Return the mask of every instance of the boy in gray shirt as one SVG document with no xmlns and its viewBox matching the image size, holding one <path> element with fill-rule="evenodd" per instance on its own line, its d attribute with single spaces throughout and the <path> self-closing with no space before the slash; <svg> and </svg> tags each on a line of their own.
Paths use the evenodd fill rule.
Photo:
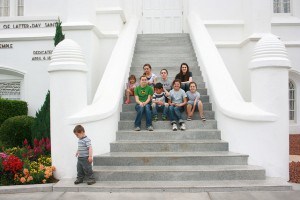
<svg viewBox="0 0 300 200">
<path fill-rule="evenodd" d="M 77 138 L 79 138 L 78 143 L 78 149 L 76 153 L 76 157 L 78 157 L 77 168 L 77 179 L 74 183 L 74 184 L 78 184 L 83 183 L 84 178 L 87 177 L 88 179 L 87 184 L 90 185 L 96 183 L 93 172 L 92 167 L 93 157 L 91 141 L 85 134 L 85 131 L 82 125 L 77 125 L 74 129 L 73 131 Z"/>
</svg>

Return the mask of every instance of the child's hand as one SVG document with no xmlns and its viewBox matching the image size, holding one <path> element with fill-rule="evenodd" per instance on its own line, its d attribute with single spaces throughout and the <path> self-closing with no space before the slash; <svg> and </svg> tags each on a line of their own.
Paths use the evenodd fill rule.
<svg viewBox="0 0 300 200">
<path fill-rule="evenodd" d="M 88 157 L 88 162 L 91 163 L 93 162 L 93 157 L 91 156 Z"/>
</svg>

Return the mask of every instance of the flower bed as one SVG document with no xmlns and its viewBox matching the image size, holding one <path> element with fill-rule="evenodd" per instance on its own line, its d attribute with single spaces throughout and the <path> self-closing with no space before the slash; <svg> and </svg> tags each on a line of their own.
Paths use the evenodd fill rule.
<svg viewBox="0 0 300 200">
<path fill-rule="evenodd" d="M 33 147 L 28 144 L 27 140 L 25 140 L 22 147 L 16 147 L 2 150 L 4 151 L 0 153 L 0 185 L 10 185 L 27 184 L 50 183 L 55 181 L 53 175 L 53 171 L 55 171 L 55 167 L 51 165 L 51 156 L 50 158 L 51 148 L 50 141 L 47 137 L 40 140 L 35 139 Z"/>
</svg>

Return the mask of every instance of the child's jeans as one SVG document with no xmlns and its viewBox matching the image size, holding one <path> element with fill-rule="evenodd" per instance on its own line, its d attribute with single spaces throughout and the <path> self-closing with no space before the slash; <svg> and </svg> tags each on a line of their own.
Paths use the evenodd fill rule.
<svg viewBox="0 0 300 200">
<path fill-rule="evenodd" d="M 155 103 L 152 103 L 152 115 L 155 116 L 156 116 L 158 112 L 156 111 L 161 110 L 162 110 L 164 116 L 167 116 L 168 109 L 168 105 L 170 105 L 166 103 L 163 105 L 159 105 Z"/>
<path fill-rule="evenodd" d="M 78 157 L 77 168 L 77 180 L 82 180 L 80 181 L 84 180 L 85 177 L 89 179 L 87 180 L 95 180 L 95 179 L 92 168 L 92 164 L 88 162 L 88 157 Z"/>
<path fill-rule="evenodd" d="M 169 111 L 170 119 L 171 123 L 178 121 L 179 121 L 180 123 L 184 121 L 182 119 L 181 112 L 185 111 L 184 110 L 184 107 L 183 106 L 179 107 L 173 106 L 169 106 Z"/>
<path fill-rule="evenodd" d="M 134 123 L 135 127 L 141 127 L 141 122 L 143 113 L 147 114 L 146 115 L 146 127 L 152 126 L 152 119 L 151 115 L 150 104 L 148 104 L 144 106 L 140 106 L 139 104 L 136 104 L 135 109 L 137 112 L 136 118 Z"/>
</svg>

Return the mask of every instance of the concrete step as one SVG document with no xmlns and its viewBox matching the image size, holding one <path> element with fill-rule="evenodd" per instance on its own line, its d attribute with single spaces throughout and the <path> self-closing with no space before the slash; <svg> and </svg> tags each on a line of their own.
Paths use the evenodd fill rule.
<svg viewBox="0 0 300 200">
<path fill-rule="evenodd" d="M 167 130 L 161 129 L 162 130 L 157 129 L 153 132 L 151 132 L 144 130 L 137 132 L 130 130 L 121 130 L 117 131 L 116 135 L 116 139 L 117 141 L 121 140 L 134 141 L 146 140 L 151 141 L 151 140 L 156 141 L 160 141 L 179 140 L 202 140 L 217 139 L 221 139 L 221 134 L 219 130 L 213 129 L 198 129 L 186 130 L 183 135 L 182 132 L 178 131 Z"/>
<path fill-rule="evenodd" d="M 97 181 L 196 181 L 205 180 L 209 181 L 216 180 L 265 180 L 265 170 L 262 168 L 257 166 L 241 165 L 207 165 L 205 166 L 96 166 L 93 168 L 95 176 Z"/>
<path fill-rule="evenodd" d="M 134 103 L 130 103 L 132 104 L 123 104 L 122 107 L 122 111 L 125 112 L 131 111 L 135 111 L 135 106 L 136 104 Z M 203 102 L 203 105 L 204 111 L 210 111 L 212 110 L 212 106 L 211 103 L 205 102 Z"/>
<path fill-rule="evenodd" d="M 135 46 L 136 47 L 145 47 L 162 46 L 176 46 L 187 47 L 191 47 L 192 45 L 191 41 L 187 39 L 181 40 L 169 39 L 166 39 L 162 40 L 138 40 Z"/>
<path fill-rule="evenodd" d="M 215 120 L 206 120 L 206 122 L 202 122 L 201 120 L 193 120 L 191 121 L 185 121 L 186 129 L 186 130 L 197 129 L 212 129 L 217 128 L 217 121 Z M 134 128 L 134 120 L 122 120 L 118 122 L 118 130 L 133 130 Z M 167 129 L 172 130 L 172 126 L 169 121 L 158 121 L 156 122 L 152 122 L 153 127 L 155 132 L 155 129 Z M 141 127 L 140 127 L 142 130 L 146 130 L 146 123 L 144 117 L 143 117 L 141 125 Z M 179 124 L 178 127 L 179 129 Z"/>
<path fill-rule="evenodd" d="M 183 140 L 177 141 L 179 140 L 161 141 L 126 141 L 124 140 L 120 141 L 121 140 L 114 142 L 110 143 L 110 151 L 113 152 L 188 152 L 211 151 L 228 151 L 228 143 L 220 140 Z"/>
<path fill-rule="evenodd" d="M 99 181 L 92 185 L 83 184 L 75 185 L 74 184 L 75 179 L 63 179 L 61 180 L 53 186 L 53 191 L 56 192 L 120 192 L 161 192 L 190 193 L 211 192 L 221 192 L 244 191 L 292 191 L 292 186 L 284 180 L 277 178 L 268 178 L 268 177 L 264 180 L 218 180 L 210 181 L 206 180 L 202 181 Z M 141 198 L 145 196 L 142 195 Z"/>
<path fill-rule="evenodd" d="M 177 165 L 175 166 L 192 165 L 247 165 L 248 155 L 239 154 L 225 151 L 218 151 L 214 152 L 111 152 L 106 154 L 98 155 L 94 156 L 94 166 L 170 166 Z"/>
<path fill-rule="evenodd" d="M 194 54 L 179 53 L 177 54 L 161 53 L 163 54 L 134 54 L 133 58 L 136 59 L 159 59 L 157 58 L 162 59 L 170 59 L 174 58 L 183 60 L 188 59 L 196 59 L 196 55 Z"/>
<path fill-rule="evenodd" d="M 207 94 L 207 89 L 205 88 L 200 88 L 196 90 L 200 93 L 200 99 L 204 101 L 202 102 L 209 102 L 209 96 Z M 135 97 L 134 96 L 130 96 L 130 101 L 133 102 L 135 101 Z M 124 100 L 126 99 L 124 95 Z"/>
<path fill-rule="evenodd" d="M 129 112 L 121 112 L 120 115 L 120 120 L 135 120 L 136 115 L 136 111 L 131 111 Z M 204 111 L 204 115 L 207 120 L 212 119 L 213 121 L 214 117 L 214 111 Z M 198 112 L 199 111 L 196 111 L 193 116 L 192 119 L 195 120 L 200 120 L 200 116 Z M 158 121 L 162 121 L 162 112 L 158 112 Z M 185 121 L 187 117 L 186 112 L 184 112 L 182 113 L 182 117 Z"/>
<path fill-rule="evenodd" d="M 194 52 L 193 48 L 191 47 L 172 46 L 158 46 L 160 47 L 154 46 L 150 46 L 152 47 L 136 47 L 134 52 L 137 53 L 149 53 L 151 54 L 155 52 L 156 53 L 165 53 L 167 52 L 171 54 L 177 54 L 182 52 L 183 53 L 193 54 Z"/>
<path fill-rule="evenodd" d="M 133 57 L 142 57 L 147 58 L 156 57 L 160 57 L 164 58 L 165 57 L 169 58 L 176 57 L 196 57 L 196 56 L 195 52 L 189 51 L 191 52 L 159 52 L 154 51 L 150 52 L 146 52 L 148 53 L 142 52 L 135 52 Z"/>
<path fill-rule="evenodd" d="M 189 34 L 187 33 L 165 33 L 167 34 L 163 33 L 165 34 L 139 34 L 137 35 L 137 39 L 151 39 L 168 38 L 174 38 L 178 39 L 185 38 L 189 38 Z"/>
<path fill-rule="evenodd" d="M 197 86 L 200 90 L 200 88 L 205 88 L 205 83 L 203 81 L 203 77 L 201 76 L 193 76 L 192 79 L 192 81 L 196 82 Z M 138 74 L 134 73 L 129 73 L 130 75 L 132 74 L 136 76 L 137 82 L 139 82 L 139 79 L 142 74 L 141 72 L 141 74 L 137 73 Z M 172 83 L 173 79 L 174 81 L 175 76 L 173 77 L 170 76 L 168 77 Z M 159 78 L 159 74 L 155 73 L 155 76 L 156 74 Z M 129 78 L 129 75 L 128 76 Z"/>
<path fill-rule="evenodd" d="M 142 68 L 145 63 L 149 63 L 152 67 L 152 65 L 159 66 L 165 66 L 169 67 L 170 66 L 174 66 L 172 71 L 171 69 L 171 72 L 175 73 L 175 72 L 179 73 L 181 63 L 186 63 L 190 66 L 197 66 L 198 64 L 197 60 L 195 59 L 185 59 L 159 58 L 153 58 L 137 59 L 133 58 L 132 62 L 132 66 L 142 66 L 139 68 L 143 69 Z M 190 71 L 194 72 L 191 70 L 190 70 Z M 199 72 L 199 69 L 198 70 Z"/>
<path fill-rule="evenodd" d="M 141 66 L 142 68 L 144 64 L 147 63 L 148 63 L 152 66 L 159 66 L 160 68 L 169 67 L 173 67 L 177 69 L 179 71 L 181 63 L 186 62 L 183 60 L 177 60 L 179 61 L 173 60 L 174 61 L 166 60 L 148 60 L 142 60 L 138 61 L 133 61 L 131 64 L 131 66 L 136 67 Z M 198 66 L 198 62 L 196 61 L 188 61 L 187 64 L 193 66 Z"/>
<path fill-rule="evenodd" d="M 168 77 L 172 79 L 174 79 L 177 74 L 179 73 L 180 67 L 174 68 L 166 67 L 162 67 L 160 68 L 154 68 L 152 69 L 152 73 L 153 73 L 159 77 L 160 77 L 160 71 L 163 69 L 167 69 L 168 71 Z M 142 67 L 133 68 L 133 66 L 130 70 L 130 74 L 137 74 L 141 75 L 145 72 L 144 71 Z M 199 67 L 197 68 L 190 69 L 190 72 L 191 70 L 193 76 L 202 76 L 202 73 L 200 72 Z"/>
</svg>

